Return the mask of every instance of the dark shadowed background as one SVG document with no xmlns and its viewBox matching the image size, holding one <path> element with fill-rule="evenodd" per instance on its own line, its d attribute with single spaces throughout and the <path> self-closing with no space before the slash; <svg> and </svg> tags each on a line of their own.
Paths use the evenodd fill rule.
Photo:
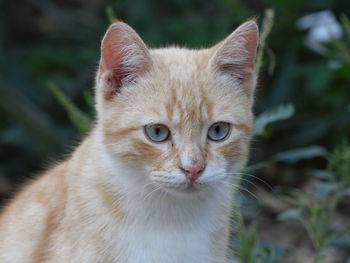
<svg viewBox="0 0 350 263">
<path fill-rule="evenodd" d="M 93 100 L 94 75 L 98 66 L 100 41 L 110 22 L 116 17 L 132 26 L 150 47 L 159 47 L 171 44 L 190 47 L 207 47 L 222 39 L 241 23 L 255 16 L 261 26 L 268 7 L 274 11 L 274 22 L 264 21 L 273 27 L 265 43 L 264 53 L 256 97 L 256 136 L 252 146 L 251 157 L 242 186 L 242 209 L 244 217 L 239 224 L 239 239 L 232 243 L 242 260 L 247 263 L 300 262 L 318 262 L 341 263 L 350 262 L 350 148 L 348 140 L 350 132 L 350 2 L 346 0 L 297 0 L 293 1 L 271 0 L 136 0 L 132 1 L 74 0 L 2 0 L 0 4 L 0 193 L 2 205 L 8 199 L 18 186 L 59 159 L 65 158 L 88 130 L 94 117 Z"/>
</svg>

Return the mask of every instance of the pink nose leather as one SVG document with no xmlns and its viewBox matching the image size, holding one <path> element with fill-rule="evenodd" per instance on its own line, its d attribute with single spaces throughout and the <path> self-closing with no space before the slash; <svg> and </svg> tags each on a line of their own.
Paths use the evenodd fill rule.
<svg viewBox="0 0 350 263">
<path fill-rule="evenodd" d="M 188 179 L 193 182 L 194 181 L 198 179 L 200 177 L 201 173 L 204 169 L 204 167 L 203 166 L 195 165 L 191 165 L 193 166 L 184 167 L 180 167 L 180 168 L 185 174 Z"/>
</svg>

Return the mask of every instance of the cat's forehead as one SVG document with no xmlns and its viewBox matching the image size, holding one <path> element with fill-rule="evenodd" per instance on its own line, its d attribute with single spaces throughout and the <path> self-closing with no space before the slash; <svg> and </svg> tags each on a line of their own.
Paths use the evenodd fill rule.
<svg viewBox="0 0 350 263">
<path fill-rule="evenodd" d="M 162 122 L 165 120 L 177 124 L 187 126 L 199 125 L 213 121 L 231 121 L 235 116 L 235 111 L 242 112 L 242 97 L 235 93 L 235 90 L 224 83 L 219 82 L 208 66 L 210 55 L 209 50 L 191 50 L 175 48 L 167 48 L 169 49 L 152 50 L 151 55 L 154 64 L 153 69 L 148 76 L 142 79 L 139 83 L 138 88 L 131 92 L 132 102 L 127 108 L 132 111 L 137 110 L 142 119 L 147 121 Z"/>
<path fill-rule="evenodd" d="M 154 69 L 165 76 L 171 79 L 181 81 L 183 82 L 188 81 L 204 81 L 209 79 L 204 77 L 204 73 L 208 72 L 208 64 L 211 54 L 210 50 L 206 49 L 197 50 L 193 50 L 182 48 L 170 47 L 172 48 L 158 49 L 152 50 L 150 51 L 154 66 Z"/>
<path fill-rule="evenodd" d="M 208 53 L 205 49 L 200 51 L 176 48 L 165 48 L 167 49 L 151 50 L 151 54 L 153 65 L 148 81 L 148 89 L 151 89 L 150 93 L 155 95 L 164 103 L 166 99 L 170 103 L 174 103 L 180 101 L 184 105 L 188 106 L 192 105 L 198 108 L 199 104 L 206 95 L 206 87 L 212 85 L 213 78 L 209 76 L 209 72 L 207 68 L 208 60 Z"/>
<path fill-rule="evenodd" d="M 184 103 L 188 102 L 197 107 L 199 103 L 201 103 L 204 97 L 213 95 L 215 94 L 211 94 L 211 88 L 214 88 L 218 84 L 213 72 L 208 65 L 211 53 L 208 49 L 194 50 L 178 48 L 172 47 L 174 48 L 168 48 L 155 50 L 151 50 L 151 54 L 153 65 L 150 76 L 150 83 L 152 88 L 160 93 L 159 95 L 164 94 L 164 97 L 173 100 L 175 96 Z"/>
</svg>

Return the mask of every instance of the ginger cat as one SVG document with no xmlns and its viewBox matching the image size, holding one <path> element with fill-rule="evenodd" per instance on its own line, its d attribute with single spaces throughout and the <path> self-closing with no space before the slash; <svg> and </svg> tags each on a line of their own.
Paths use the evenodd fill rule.
<svg viewBox="0 0 350 263">
<path fill-rule="evenodd" d="M 252 110 L 253 96 L 256 80 L 254 65 L 258 40 L 258 28 L 253 20 L 243 24 L 223 41 L 209 49 L 193 50 L 173 47 L 158 49 L 149 49 L 133 29 L 124 23 L 118 22 L 111 25 L 102 41 L 101 58 L 96 80 L 96 106 L 98 115 L 95 127 L 88 136 L 67 160 L 59 164 L 25 187 L 0 215 L 0 263 L 11 263 L 68 262 L 75 263 L 228 263 L 228 245 L 231 208 L 235 198 L 236 191 L 232 184 L 238 184 L 239 176 L 235 173 L 245 164 L 252 132 L 253 117 Z"/>
</svg>

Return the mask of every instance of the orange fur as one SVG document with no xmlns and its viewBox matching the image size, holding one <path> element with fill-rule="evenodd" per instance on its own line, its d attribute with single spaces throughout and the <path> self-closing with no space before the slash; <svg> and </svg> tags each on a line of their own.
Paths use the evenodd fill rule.
<svg viewBox="0 0 350 263">
<path fill-rule="evenodd" d="M 0 214 L 0 262 L 50 262 L 93 263 L 97 262 L 120 263 L 177 263 L 181 262 L 202 263 L 227 263 L 229 228 L 232 202 L 236 193 L 230 184 L 239 182 L 239 177 L 232 177 L 231 173 L 241 169 L 246 160 L 253 127 L 252 103 L 256 79 L 253 66 L 258 36 L 257 27 L 254 21 L 247 21 L 222 42 L 209 49 L 193 50 L 181 48 L 148 49 L 136 32 L 124 23 L 118 22 L 111 25 L 102 42 L 100 64 L 96 79 L 96 106 L 98 114 L 96 125 L 89 135 L 67 160 L 62 162 L 26 186 Z M 162 124 L 170 133 L 165 141 L 155 142 L 144 132 L 144 125 Z M 212 140 L 207 131 L 217 122 L 227 122 L 232 129 L 222 140 Z M 197 175 L 188 179 L 189 171 L 196 171 Z"/>
<path fill-rule="evenodd" d="M 123 137 L 130 133 L 139 129 L 139 127 L 126 127 L 128 128 L 124 128 L 124 129 L 112 132 L 107 132 L 105 133 L 106 137 L 113 137 L 111 138 L 116 139 L 120 137 Z"/>
</svg>

